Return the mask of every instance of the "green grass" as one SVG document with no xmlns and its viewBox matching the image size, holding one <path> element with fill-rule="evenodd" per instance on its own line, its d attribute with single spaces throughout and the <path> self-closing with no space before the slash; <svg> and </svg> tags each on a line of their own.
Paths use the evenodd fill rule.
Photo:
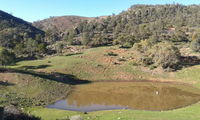
<svg viewBox="0 0 200 120">
<path fill-rule="evenodd" d="M 100 80 L 145 80 L 157 80 L 176 81 L 185 82 L 187 83 L 196 81 L 198 80 L 192 79 L 191 78 L 191 77 L 195 78 L 199 78 L 198 72 L 194 72 L 196 71 L 195 66 L 193 70 L 193 66 L 192 69 L 191 73 L 184 73 L 185 69 L 178 72 L 172 74 L 166 73 L 152 74 L 152 72 L 148 70 L 146 71 L 142 70 L 145 68 L 138 67 L 133 65 L 132 60 L 129 60 L 130 57 L 134 56 L 131 49 L 120 49 L 116 46 L 112 47 L 106 47 L 92 48 L 84 51 L 83 54 L 80 54 L 68 56 L 58 56 L 47 58 L 40 60 L 25 61 L 19 62 L 14 66 L 10 66 L 11 68 L 26 69 L 31 66 L 36 68 L 37 69 L 33 69 L 29 68 L 29 70 L 32 70 L 45 72 L 49 73 L 53 72 L 57 72 L 67 74 L 71 74 L 75 76 L 80 79 L 93 81 Z M 106 56 L 105 54 L 111 53 L 110 52 L 119 54 L 117 55 L 119 56 Z M 126 61 L 119 61 L 120 57 L 124 57 Z M 37 68 L 39 66 L 44 66 L 42 65 L 46 65 L 46 67 L 42 68 Z M 116 65 L 114 63 L 120 63 Z M 197 67 L 197 71 L 200 70 Z M 185 78 L 183 79 L 181 81 L 181 78 Z"/>
<path fill-rule="evenodd" d="M 1 97 L 0 101 L 0 105 L 3 104 L 16 103 L 20 106 L 24 107 L 25 106 L 39 105 L 43 105 L 51 103 L 57 100 L 62 98 L 68 93 L 70 89 L 70 85 L 62 83 L 61 83 L 47 79 L 21 73 L 2 73 L 0 74 L 1 80 L 8 80 L 6 81 L 13 84 L 6 86 L 0 85 L 0 93 Z"/>
<path fill-rule="evenodd" d="M 181 79 L 185 81 L 191 81 L 200 82 L 200 78 L 199 80 L 200 76 L 200 73 L 199 75 L 200 71 L 200 65 L 196 65 L 198 66 L 195 66 L 187 68 L 184 69 L 176 72 L 176 74 L 175 74 L 178 79 Z"/>
<path fill-rule="evenodd" d="M 75 115 L 80 114 L 82 113 L 68 111 L 60 110 L 50 109 L 38 107 L 39 108 L 29 108 L 26 110 L 28 113 L 42 118 L 42 120 L 54 120 L 59 119 L 70 118 L 68 117 Z"/>
<path fill-rule="evenodd" d="M 120 110 L 104 111 L 92 112 L 85 115 L 83 113 L 75 112 L 60 110 L 51 109 L 43 108 L 32 108 L 28 110 L 30 114 L 32 114 L 42 118 L 42 120 L 53 120 L 60 119 L 68 117 L 75 115 L 80 115 L 87 120 L 119 120 L 117 119 L 124 120 L 199 120 L 200 118 L 200 103 L 198 103 L 188 107 L 170 111 L 159 112 L 153 111 L 146 111 L 128 110 Z"/>
<path fill-rule="evenodd" d="M 141 79 L 140 76 L 143 76 L 144 78 L 148 78 L 151 74 L 144 72 L 130 64 L 130 61 L 123 61 L 118 65 L 114 65 L 115 62 L 119 62 L 118 59 L 122 56 L 129 56 L 125 53 L 119 54 L 119 56 L 106 56 L 105 54 L 117 49 L 117 47 L 100 47 L 98 48 L 92 48 L 87 50 L 82 54 L 78 55 L 66 56 L 58 56 L 44 59 L 40 60 L 26 61 L 19 62 L 14 66 L 9 66 L 12 68 L 25 69 L 31 66 L 37 67 L 38 66 L 46 65 L 47 67 L 42 68 L 38 69 L 28 69 L 30 70 L 41 71 L 50 73 L 51 72 L 58 72 L 66 74 L 71 74 L 75 76 L 80 79 L 87 80 L 95 81 L 98 80 L 122 80 L 127 79 L 125 80 L 136 79 Z M 121 74 L 125 76 L 115 76 L 118 75 Z M 129 77 L 125 78 L 124 78 L 127 74 L 128 76 Z"/>
</svg>

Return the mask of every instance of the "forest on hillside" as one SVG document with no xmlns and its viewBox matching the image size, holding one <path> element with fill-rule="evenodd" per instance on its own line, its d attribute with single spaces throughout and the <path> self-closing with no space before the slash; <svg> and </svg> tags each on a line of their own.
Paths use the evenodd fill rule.
<svg viewBox="0 0 200 120">
<path fill-rule="evenodd" d="M 138 52 L 137 64 L 143 64 L 148 65 L 161 66 L 164 68 L 169 68 L 178 69 L 180 61 L 181 55 L 179 50 L 181 45 L 188 45 L 195 53 L 200 51 L 200 13 L 200 5 L 190 5 L 186 6 L 178 4 L 167 4 L 165 5 L 134 5 L 126 11 L 121 12 L 119 15 L 113 15 L 104 17 L 85 19 L 87 18 L 82 19 L 78 17 L 69 17 L 70 21 L 74 18 L 77 19 L 76 24 L 68 23 L 69 24 L 65 31 L 60 29 L 56 26 L 59 22 L 59 18 L 55 19 L 53 24 L 46 25 L 48 23 L 48 19 L 44 20 L 47 22 L 42 22 L 38 25 L 46 24 L 42 27 L 43 31 L 35 27 L 28 23 L 20 19 L 1 11 L 0 28 L 0 46 L 15 54 L 16 57 L 34 57 L 43 56 L 48 54 L 59 53 L 68 45 L 82 45 L 90 47 L 95 47 L 113 45 L 118 45 L 122 48 L 133 48 Z M 3 55 L 3 48 L 0 53 Z M 50 18 L 49 22 L 52 22 L 52 18 Z M 60 17 L 62 22 L 64 18 Z M 156 53 L 157 49 L 160 51 Z M 163 55 L 164 53 L 168 55 Z M 175 56 L 169 58 L 170 56 Z"/>
<path fill-rule="evenodd" d="M 126 11 L 125 11 L 118 15 L 113 15 L 99 21 L 94 20 L 89 22 L 85 21 L 81 23 L 74 29 L 69 30 L 67 34 L 64 38 L 69 44 L 80 44 L 92 46 L 98 46 L 111 44 L 116 45 L 114 44 L 119 44 L 123 47 L 132 47 L 133 44 L 142 40 L 149 39 L 153 39 L 156 41 L 161 41 L 165 40 L 173 42 L 186 42 L 191 41 L 192 36 L 196 32 L 198 32 L 198 28 L 200 23 L 200 13 L 199 15 L 200 6 L 196 5 L 186 6 L 176 4 L 174 5 L 135 5 Z"/>
</svg>

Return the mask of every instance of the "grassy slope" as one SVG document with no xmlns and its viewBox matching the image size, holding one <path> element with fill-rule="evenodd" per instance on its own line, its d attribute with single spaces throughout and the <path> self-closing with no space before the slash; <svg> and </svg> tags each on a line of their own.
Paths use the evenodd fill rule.
<svg viewBox="0 0 200 120">
<path fill-rule="evenodd" d="M 117 50 L 117 47 L 101 47 L 99 48 L 94 48 L 86 50 L 83 54 L 68 56 L 59 56 L 45 59 L 41 60 L 29 61 L 24 61 L 20 62 L 15 66 L 11 66 L 14 68 L 26 68 L 29 66 L 35 66 L 35 67 L 43 65 L 47 65 L 48 67 L 40 69 L 36 69 L 36 71 L 51 72 L 58 72 L 66 74 L 71 74 L 81 79 L 94 81 L 99 80 L 133 80 L 149 79 L 150 75 L 153 78 L 160 77 L 158 78 L 167 76 L 163 74 L 161 75 L 152 75 L 152 73 L 148 73 L 140 70 L 141 68 L 133 66 L 130 60 L 122 62 L 119 62 L 120 57 L 130 58 L 132 55 L 128 52 L 132 50 L 127 51 L 123 49 Z M 105 54 L 112 51 L 118 53 L 118 56 L 114 57 L 115 56 L 106 56 Z M 115 62 L 120 63 L 120 65 L 114 65 Z"/>
<path fill-rule="evenodd" d="M 16 66 L 12 66 L 12 68 L 27 68 L 31 66 L 35 66 L 35 67 L 43 65 L 44 65 L 48 66 L 43 68 L 37 69 L 30 69 L 33 70 L 40 71 L 49 73 L 54 72 L 58 72 L 66 74 L 71 74 L 75 76 L 80 79 L 85 80 L 95 81 L 100 80 L 148 80 L 171 81 L 175 81 L 188 83 L 193 84 L 195 83 L 198 88 L 200 81 L 200 80 L 198 80 L 199 77 L 200 65 L 195 66 L 187 68 L 184 69 L 173 73 L 168 73 L 157 70 L 158 71 L 151 71 L 146 68 L 142 67 L 134 66 L 131 59 L 134 55 L 131 50 L 130 48 L 129 50 L 123 49 L 119 49 L 116 47 L 101 47 L 97 48 L 94 48 L 86 50 L 83 54 L 74 55 L 68 56 L 59 56 L 48 58 L 41 60 L 29 61 L 25 61 L 19 62 Z M 110 52 L 118 53 L 118 56 L 106 56 L 105 54 L 109 53 Z M 120 61 L 118 60 L 123 57 L 127 60 L 125 61 Z M 120 63 L 116 65 L 114 63 Z"/>
<path fill-rule="evenodd" d="M 102 47 L 98 48 L 95 48 L 87 50 L 82 54 L 78 55 L 66 56 L 55 57 L 44 59 L 45 60 L 27 61 L 20 62 L 15 66 L 11 66 L 14 68 L 27 68 L 27 66 L 33 66 L 48 65 L 48 67 L 39 69 L 35 69 L 36 71 L 51 72 L 58 72 L 68 74 L 72 74 L 81 79 L 94 81 L 101 80 L 149 80 L 170 81 L 174 81 L 179 82 L 188 83 L 200 88 L 200 73 L 199 75 L 200 69 L 200 65 L 189 67 L 173 73 L 164 73 L 160 71 L 150 71 L 145 68 L 137 67 L 138 66 L 133 66 L 131 60 L 129 60 L 133 55 L 130 50 L 117 49 L 116 47 Z M 141 111 L 125 110 L 119 113 L 119 111 L 103 111 L 90 113 L 89 115 L 82 115 L 85 117 L 92 117 L 91 120 L 113 120 L 119 117 L 123 120 L 195 120 L 200 119 L 200 113 L 199 115 L 200 107 L 200 103 L 184 108 L 166 112 L 155 112 Z M 55 118 L 62 118 L 66 116 L 70 116 L 74 114 L 78 114 L 80 113 L 66 111 L 46 109 L 40 108 L 32 108 L 30 111 L 31 113 L 41 117 L 45 120 L 55 120 Z M 115 57 L 113 56 L 105 56 L 108 52 L 112 52 L 111 51 L 119 54 Z M 123 62 L 119 62 L 118 59 L 123 57 L 127 60 Z M 115 65 L 114 63 L 119 63 L 119 65 Z"/>
<path fill-rule="evenodd" d="M 19 73 L 11 73 L 7 72 L 9 73 L 0 73 L 0 82 L 3 81 L 7 81 L 9 85 L 0 85 L 0 105 L 6 104 L 10 102 L 18 103 L 22 104 L 19 106 L 40 105 L 47 104 L 55 101 L 64 97 L 63 94 L 68 92 L 70 87 L 68 84 L 60 83 L 46 79 L 38 77 L 32 76 L 34 75 L 30 75 Z"/>
</svg>

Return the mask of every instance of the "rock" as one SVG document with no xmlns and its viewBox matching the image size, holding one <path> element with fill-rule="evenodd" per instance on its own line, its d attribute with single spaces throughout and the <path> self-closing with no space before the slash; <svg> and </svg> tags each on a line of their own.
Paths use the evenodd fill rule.
<svg viewBox="0 0 200 120">
<path fill-rule="evenodd" d="M 16 115 L 20 115 L 21 113 L 22 112 L 15 107 L 16 106 L 11 105 L 4 108 L 4 113 Z"/>
<path fill-rule="evenodd" d="M 89 114 L 86 112 L 84 112 L 84 114 Z"/>
<path fill-rule="evenodd" d="M 80 115 L 77 115 L 70 117 L 70 120 L 83 120 L 83 119 Z"/>
</svg>

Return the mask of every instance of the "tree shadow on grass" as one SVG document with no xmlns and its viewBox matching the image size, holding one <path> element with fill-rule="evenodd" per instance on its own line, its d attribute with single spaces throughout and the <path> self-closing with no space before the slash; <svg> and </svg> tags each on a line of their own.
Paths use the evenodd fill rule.
<svg viewBox="0 0 200 120">
<path fill-rule="evenodd" d="M 1 81 L 0 82 L 0 86 L 14 86 L 15 84 L 7 82 Z"/>
<path fill-rule="evenodd" d="M 181 68 L 192 67 L 190 66 L 200 65 L 200 59 L 196 56 L 182 56 L 181 59 Z"/>
<path fill-rule="evenodd" d="M 41 65 L 37 66 L 23 66 L 19 68 L 21 69 L 44 69 L 48 67 L 51 67 L 51 65 Z"/>
<path fill-rule="evenodd" d="M 77 52 L 79 53 L 70 53 L 64 56 L 69 56 L 80 55 L 84 53 L 81 52 Z"/>
<path fill-rule="evenodd" d="M 17 115 L 13 114 L 7 114 L 3 115 L 6 116 L 2 118 L 5 118 L 2 120 L 42 120 L 38 117 L 32 116 L 25 114 L 21 114 Z"/>
<path fill-rule="evenodd" d="M 85 84 L 91 83 L 91 81 L 85 80 L 81 80 L 76 77 L 73 75 L 66 74 L 54 72 L 49 74 L 47 73 L 42 72 L 38 72 L 27 70 L 18 69 L 4 68 L 0 68 L 0 72 L 4 73 L 9 72 L 25 74 L 30 75 L 37 77 L 38 77 L 54 81 L 63 83 L 72 85 Z"/>
</svg>

